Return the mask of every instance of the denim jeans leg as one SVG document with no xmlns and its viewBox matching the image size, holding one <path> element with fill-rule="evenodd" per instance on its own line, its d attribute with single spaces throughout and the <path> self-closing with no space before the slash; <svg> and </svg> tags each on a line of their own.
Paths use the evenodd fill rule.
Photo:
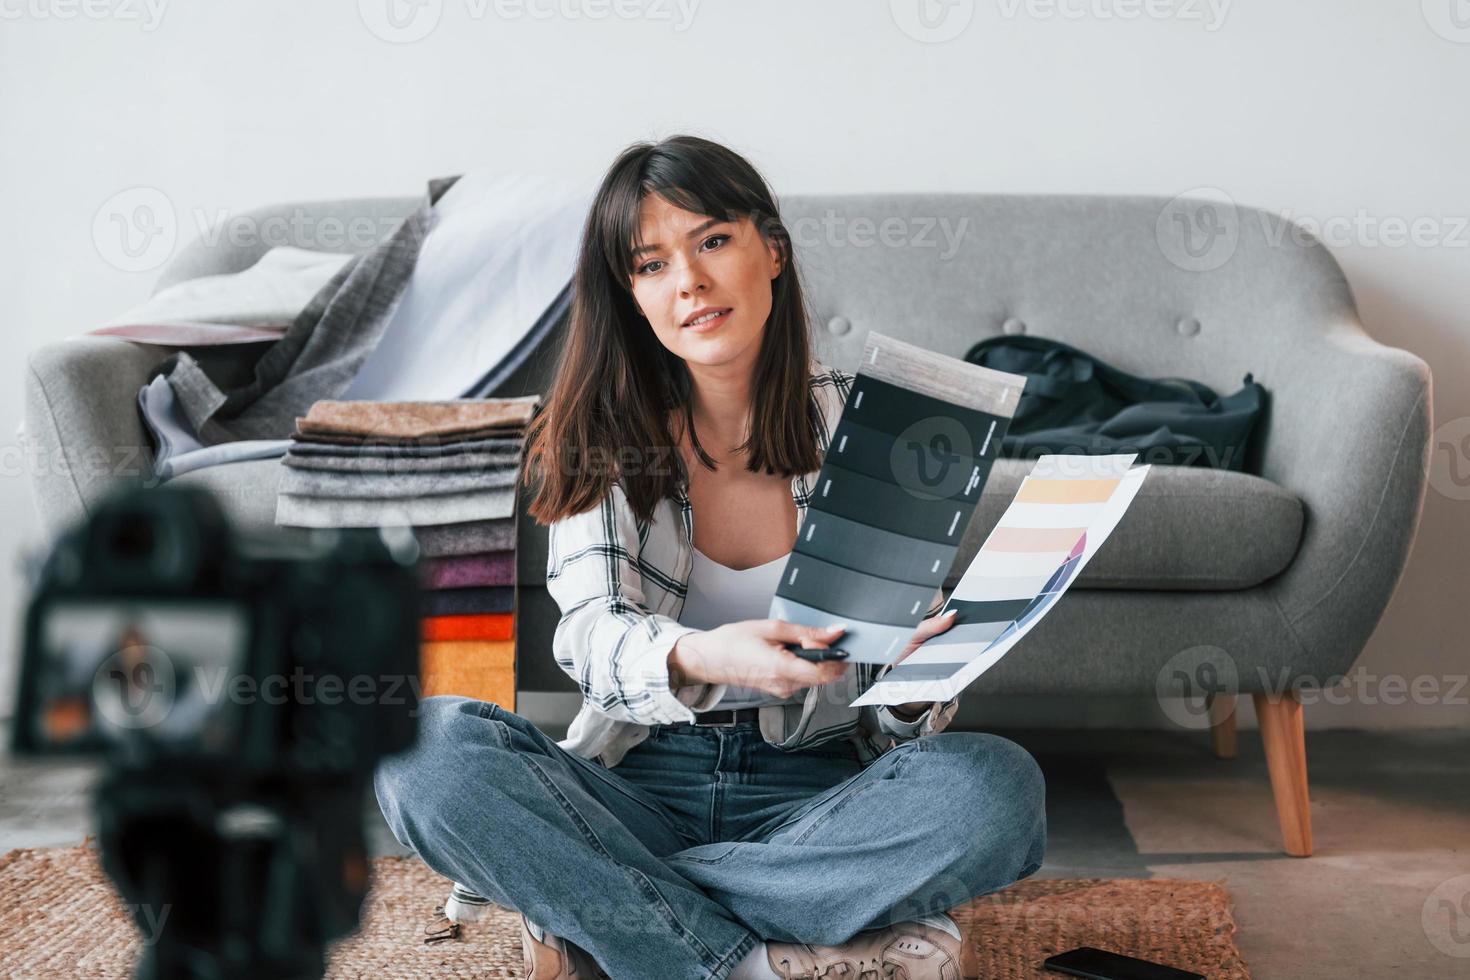
<svg viewBox="0 0 1470 980">
<path fill-rule="evenodd" d="M 693 846 L 668 857 L 666 862 L 724 906 L 762 938 L 827 945 L 842 944 L 858 931 L 947 909 L 1006 886 L 1039 870 L 1044 857 L 1046 833 L 1044 776 L 1032 756 L 1014 742 L 992 734 L 947 731 L 898 744 L 849 779 L 793 807 L 788 814 L 754 829 L 747 839 Z"/>
<path fill-rule="evenodd" d="M 411 751 L 383 760 L 374 776 L 379 803 L 395 836 L 437 872 L 506 907 L 513 908 L 591 954 L 611 976 L 669 980 L 700 980 L 723 975 L 757 944 L 754 934 L 696 886 L 668 867 L 663 858 L 694 840 L 658 801 L 600 764 L 572 755 L 520 716 L 487 702 L 441 695 L 421 701 L 419 742 Z"/>
</svg>

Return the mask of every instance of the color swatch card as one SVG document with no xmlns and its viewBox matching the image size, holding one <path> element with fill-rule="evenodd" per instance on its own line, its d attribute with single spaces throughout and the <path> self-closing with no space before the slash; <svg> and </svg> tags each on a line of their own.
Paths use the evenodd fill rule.
<svg viewBox="0 0 1470 980">
<path fill-rule="evenodd" d="M 853 705 L 949 700 L 996 663 L 1053 608 L 1129 508 L 1150 467 L 1146 465 L 1129 469 L 1137 454 L 1100 455 L 1041 455 L 1015 497 L 948 598 L 943 611 L 958 606 L 954 624 L 885 672 Z"/>
<path fill-rule="evenodd" d="M 839 646 L 848 653 L 847 663 L 889 663 L 902 651 L 948 573 L 1019 400 L 1025 378 L 936 353 L 874 332 L 868 335 L 861 362 L 811 494 L 807 512 L 770 607 L 771 617 L 807 625 L 847 624 Z"/>
</svg>

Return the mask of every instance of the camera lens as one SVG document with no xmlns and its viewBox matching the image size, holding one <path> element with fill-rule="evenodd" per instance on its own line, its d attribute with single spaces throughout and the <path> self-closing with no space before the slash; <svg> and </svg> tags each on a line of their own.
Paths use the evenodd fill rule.
<svg viewBox="0 0 1470 980">
<path fill-rule="evenodd" d="M 131 561 L 146 560 L 154 548 L 155 538 L 153 525 L 145 521 L 134 523 L 125 523 L 115 528 L 111 545 L 111 550 L 114 555 Z"/>
<path fill-rule="evenodd" d="M 160 489 L 114 498 L 95 515 L 87 543 L 88 566 L 96 580 L 127 589 L 142 588 L 174 592 L 200 587 L 210 571 L 211 544 L 218 561 L 225 561 L 224 522 L 217 504 L 205 494 Z"/>
</svg>

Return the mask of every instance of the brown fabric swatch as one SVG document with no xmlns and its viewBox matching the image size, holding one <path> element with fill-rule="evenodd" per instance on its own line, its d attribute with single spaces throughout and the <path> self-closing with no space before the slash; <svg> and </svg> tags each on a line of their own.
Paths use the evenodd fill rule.
<svg viewBox="0 0 1470 980">
<path fill-rule="evenodd" d="M 459 436 L 485 429 L 506 426 L 521 427 L 530 421 L 540 400 L 539 394 L 519 397 L 396 402 L 359 400 L 321 400 L 313 403 L 305 417 L 296 418 L 297 432 L 370 437 L 414 438 L 432 435 Z"/>
</svg>

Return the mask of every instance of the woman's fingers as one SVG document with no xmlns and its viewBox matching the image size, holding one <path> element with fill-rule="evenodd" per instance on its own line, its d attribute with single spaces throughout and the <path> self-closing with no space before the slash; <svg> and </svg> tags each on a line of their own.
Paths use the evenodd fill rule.
<svg viewBox="0 0 1470 980">
<path fill-rule="evenodd" d="M 923 620 L 916 628 L 904 650 L 893 660 L 895 664 L 905 659 L 915 651 L 917 647 L 930 638 L 946 631 L 953 625 L 956 619 L 957 606 L 938 616 Z"/>
<path fill-rule="evenodd" d="M 835 624 L 829 627 L 808 626 L 783 620 L 769 620 L 765 632 L 766 639 L 776 643 L 797 645 L 804 649 L 827 649 L 845 633 L 845 624 Z M 846 667 L 844 660 L 810 661 L 783 649 L 778 651 L 787 655 L 780 658 L 779 672 L 797 689 L 827 684 L 841 677 Z"/>
<path fill-rule="evenodd" d="M 797 688 L 826 684 L 842 676 L 846 665 L 841 661 L 812 662 L 793 656 L 785 667 L 786 676 L 794 681 Z"/>
<path fill-rule="evenodd" d="M 956 618 L 957 606 L 940 615 L 922 621 L 916 629 L 915 633 L 925 639 L 944 632 L 952 626 Z"/>
<path fill-rule="evenodd" d="M 825 648 L 845 631 L 845 624 L 834 624 L 828 627 L 809 626 L 778 619 L 767 620 L 763 634 L 766 639 L 786 643 L 800 645 L 804 648 Z M 806 641 L 810 641 L 813 646 L 808 646 Z"/>
</svg>

